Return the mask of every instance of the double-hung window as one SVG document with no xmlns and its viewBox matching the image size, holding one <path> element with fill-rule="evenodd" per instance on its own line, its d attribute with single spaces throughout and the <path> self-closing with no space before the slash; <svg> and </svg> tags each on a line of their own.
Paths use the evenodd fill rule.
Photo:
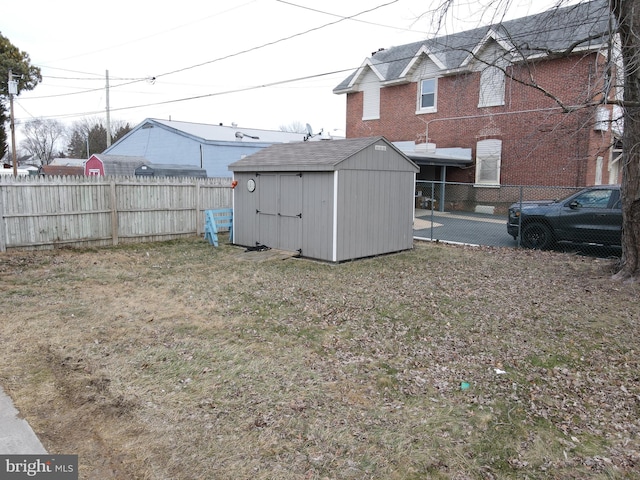
<svg viewBox="0 0 640 480">
<path fill-rule="evenodd" d="M 418 113 L 431 112 L 435 112 L 437 109 L 437 78 L 428 78 L 420 81 L 420 86 L 418 104 Z"/>
<path fill-rule="evenodd" d="M 498 139 L 487 139 L 477 142 L 476 151 L 476 185 L 500 186 L 500 181 L 501 153 L 502 149 L 502 141 Z"/>
</svg>

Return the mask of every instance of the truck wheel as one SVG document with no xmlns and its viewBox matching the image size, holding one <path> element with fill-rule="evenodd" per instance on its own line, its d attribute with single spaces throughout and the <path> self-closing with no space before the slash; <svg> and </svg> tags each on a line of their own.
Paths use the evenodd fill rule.
<svg viewBox="0 0 640 480">
<path fill-rule="evenodd" d="M 548 226 L 542 223 L 533 223 L 523 226 L 522 231 L 521 244 L 526 248 L 537 249 L 541 249 L 541 250 L 550 248 L 554 243 L 553 233 Z"/>
</svg>

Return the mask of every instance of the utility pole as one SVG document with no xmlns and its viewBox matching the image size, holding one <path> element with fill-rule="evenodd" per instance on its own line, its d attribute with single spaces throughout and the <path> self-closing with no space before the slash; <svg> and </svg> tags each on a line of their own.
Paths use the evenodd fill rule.
<svg viewBox="0 0 640 480">
<path fill-rule="evenodd" d="M 110 117 L 109 94 L 109 72 L 110 71 L 106 70 L 106 134 L 107 138 L 106 139 L 106 143 L 107 147 L 111 147 L 111 138 Z"/>
<path fill-rule="evenodd" d="M 14 110 L 13 103 L 13 96 L 18 94 L 17 82 L 13 78 L 12 70 L 9 68 L 8 75 L 8 84 L 10 103 L 10 125 L 12 141 L 12 155 L 13 171 L 14 177 L 17 177 L 17 162 L 15 132 Z"/>
</svg>

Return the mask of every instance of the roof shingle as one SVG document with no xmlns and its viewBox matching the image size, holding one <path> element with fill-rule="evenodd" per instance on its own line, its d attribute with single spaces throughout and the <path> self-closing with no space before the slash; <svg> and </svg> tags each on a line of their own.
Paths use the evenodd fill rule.
<svg viewBox="0 0 640 480">
<path fill-rule="evenodd" d="M 302 142 L 283 144 L 275 144 L 270 146 L 229 165 L 229 170 L 234 171 L 262 170 L 271 171 L 277 170 L 282 171 L 330 171 L 335 169 L 340 163 L 377 142 L 383 141 L 391 148 L 397 150 L 400 155 L 405 156 L 402 152 L 381 136 L 359 138 L 321 141 L 317 142 Z M 408 163 L 412 161 L 407 158 Z"/>
<path fill-rule="evenodd" d="M 454 70 L 460 68 L 471 53 L 486 37 L 489 31 L 493 31 L 503 41 L 512 46 L 511 54 L 527 58 L 566 51 L 570 46 L 575 49 L 598 48 L 608 39 L 610 32 L 610 12 L 607 0 L 594 0 L 517 19 L 448 35 L 431 38 L 427 40 L 393 47 L 379 51 L 367 59 L 376 70 L 383 75 L 386 82 L 401 80 L 402 74 L 423 46 L 444 65 L 446 70 Z M 359 70 L 354 72 L 345 79 L 334 89 L 334 93 L 343 93 L 349 90 L 352 80 Z"/>
</svg>

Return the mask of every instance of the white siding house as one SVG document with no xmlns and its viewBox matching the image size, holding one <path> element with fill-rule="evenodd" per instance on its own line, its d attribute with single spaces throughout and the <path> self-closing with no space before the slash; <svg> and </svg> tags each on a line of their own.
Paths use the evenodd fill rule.
<svg viewBox="0 0 640 480">
<path fill-rule="evenodd" d="M 154 119 L 146 119 L 126 135 L 104 151 L 104 154 L 113 155 L 143 157 L 153 164 L 167 164 L 196 166 L 206 169 L 208 177 L 230 177 L 228 165 L 273 144 L 304 141 L 307 134 L 245 128 L 234 125 L 216 125 Z M 318 136 L 308 140 L 318 140 Z"/>
</svg>

